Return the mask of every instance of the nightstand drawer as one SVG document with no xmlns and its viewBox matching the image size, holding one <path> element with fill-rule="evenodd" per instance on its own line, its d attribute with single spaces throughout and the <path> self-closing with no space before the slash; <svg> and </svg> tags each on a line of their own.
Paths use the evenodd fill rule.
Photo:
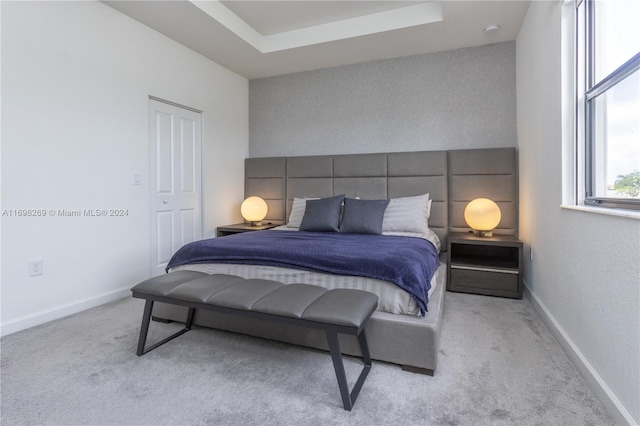
<svg viewBox="0 0 640 426">
<path fill-rule="evenodd" d="M 495 296 L 512 297 L 516 298 L 520 297 L 518 289 L 519 283 L 519 274 L 497 272 L 462 269 L 457 269 L 452 266 L 450 271 L 451 277 L 450 291 L 468 292 Z"/>
</svg>

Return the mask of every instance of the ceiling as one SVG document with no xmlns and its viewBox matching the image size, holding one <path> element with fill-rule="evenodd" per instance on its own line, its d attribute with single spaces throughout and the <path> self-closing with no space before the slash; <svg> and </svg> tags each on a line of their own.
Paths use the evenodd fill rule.
<svg viewBox="0 0 640 426">
<path fill-rule="evenodd" d="M 529 5 L 529 0 L 506 0 L 492 1 L 478 0 L 406 1 L 363 0 L 281 1 L 216 0 L 194 1 L 179 0 L 169 1 L 102 1 L 108 5 L 167 36 L 225 67 L 249 79 L 253 79 L 351 64 L 483 45 L 515 40 L 522 24 Z M 485 32 L 488 25 L 498 25 L 498 31 Z"/>
</svg>

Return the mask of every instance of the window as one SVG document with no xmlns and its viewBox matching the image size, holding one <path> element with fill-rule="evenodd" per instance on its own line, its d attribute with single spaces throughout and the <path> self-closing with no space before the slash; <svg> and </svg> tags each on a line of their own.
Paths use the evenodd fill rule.
<svg viewBox="0 0 640 426">
<path fill-rule="evenodd" d="M 577 128 L 579 160 L 584 166 L 584 177 L 578 176 L 578 181 L 583 183 L 579 188 L 578 200 L 585 204 L 616 208 L 640 209 L 640 31 L 637 18 L 640 14 L 640 0 L 577 0 L 577 67 Z"/>
</svg>

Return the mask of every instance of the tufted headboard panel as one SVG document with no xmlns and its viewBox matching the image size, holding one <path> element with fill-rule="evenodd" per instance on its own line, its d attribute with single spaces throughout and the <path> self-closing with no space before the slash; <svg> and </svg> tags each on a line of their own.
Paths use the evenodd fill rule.
<svg viewBox="0 0 640 426">
<path fill-rule="evenodd" d="M 464 208 L 469 201 L 478 197 L 489 197 L 498 203 L 502 211 L 503 219 L 495 233 L 516 235 L 517 231 L 518 194 L 516 148 L 493 148 L 487 149 L 339 155 L 321 156 L 250 158 L 245 161 L 245 196 L 258 195 L 267 201 L 269 208 L 267 220 L 274 223 L 285 223 L 291 208 L 294 197 L 327 197 L 340 194 L 363 199 L 395 198 L 429 193 L 432 203 L 429 225 L 444 243 L 447 232 L 468 231 L 463 215 Z"/>
<path fill-rule="evenodd" d="M 518 189 L 516 148 L 505 148 L 503 149 L 480 149 L 448 151 L 449 222 L 449 232 L 465 232 L 469 229 L 464 219 L 464 210 L 469 201 L 481 197 L 488 198 L 496 202 L 501 209 L 502 219 L 495 233 L 502 234 L 517 235 L 518 223 Z"/>
</svg>

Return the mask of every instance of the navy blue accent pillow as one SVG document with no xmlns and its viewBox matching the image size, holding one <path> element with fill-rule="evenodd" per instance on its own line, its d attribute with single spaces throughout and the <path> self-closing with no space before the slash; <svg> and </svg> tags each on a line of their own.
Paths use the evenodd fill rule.
<svg viewBox="0 0 640 426">
<path fill-rule="evenodd" d="M 381 200 L 368 200 L 350 199 L 348 198 L 344 200 L 344 210 L 340 227 L 340 231 L 346 233 L 373 234 L 381 234 L 382 230 L 382 225 L 385 211 L 389 203 L 389 199 Z"/>
<path fill-rule="evenodd" d="M 341 205 L 344 200 L 344 195 L 337 196 L 315 200 L 307 200 L 306 205 L 305 212 L 299 228 L 300 231 L 329 232 L 339 232 L 340 216 Z"/>
</svg>

